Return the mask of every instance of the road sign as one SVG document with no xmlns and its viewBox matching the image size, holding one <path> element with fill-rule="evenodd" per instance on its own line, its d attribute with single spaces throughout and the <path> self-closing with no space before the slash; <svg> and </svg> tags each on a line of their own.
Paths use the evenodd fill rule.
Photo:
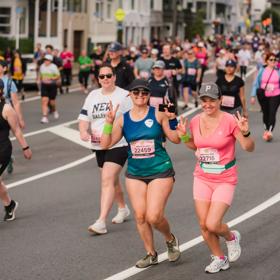
<svg viewBox="0 0 280 280">
<path fill-rule="evenodd" d="M 125 13 L 123 9 L 120 8 L 116 10 L 115 15 L 115 19 L 120 22 L 121 22 L 123 21 L 125 17 Z"/>
</svg>

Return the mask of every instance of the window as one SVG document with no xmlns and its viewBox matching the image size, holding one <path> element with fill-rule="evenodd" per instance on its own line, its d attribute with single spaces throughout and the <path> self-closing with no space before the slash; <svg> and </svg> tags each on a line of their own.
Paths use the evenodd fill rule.
<svg viewBox="0 0 280 280">
<path fill-rule="evenodd" d="M 107 0 L 107 19 L 112 19 L 112 0 Z"/>
<path fill-rule="evenodd" d="M 103 19 L 103 12 L 104 14 L 103 8 L 103 4 L 102 0 L 96 0 L 95 13 L 96 17 L 100 19 Z"/>
<path fill-rule="evenodd" d="M 150 5 L 150 9 L 153 10 L 154 10 L 154 2 L 155 1 L 151 0 Z"/>
<path fill-rule="evenodd" d="M 9 7 L 0 7 L 0 34 L 10 34 L 11 30 L 11 8 Z"/>
<path fill-rule="evenodd" d="M 221 4 L 217 3 L 216 6 L 216 15 L 220 17 L 225 17 L 226 10 L 226 6 L 223 4 Z"/>
<path fill-rule="evenodd" d="M 119 6 L 117 7 L 122 8 L 123 8 L 123 1 L 121 0 L 119 0 L 118 4 L 119 2 Z"/>
<path fill-rule="evenodd" d="M 26 8 L 23 8 L 20 18 L 19 23 L 19 33 L 21 34 L 25 34 L 26 32 L 26 19 L 27 21 L 26 14 Z"/>
<path fill-rule="evenodd" d="M 204 20 L 205 18 L 206 20 L 207 14 L 207 3 L 205 2 L 197 2 L 197 8 L 196 8 L 198 13 L 202 13 L 201 14 Z"/>
<path fill-rule="evenodd" d="M 135 8 L 135 1 L 133 0 L 131 0 L 131 10 L 134 10 Z"/>
</svg>

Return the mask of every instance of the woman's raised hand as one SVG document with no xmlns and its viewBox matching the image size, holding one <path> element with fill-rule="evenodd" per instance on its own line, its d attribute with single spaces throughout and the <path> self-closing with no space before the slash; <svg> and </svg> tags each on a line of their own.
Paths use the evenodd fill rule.
<svg viewBox="0 0 280 280">
<path fill-rule="evenodd" d="M 249 129 L 249 126 L 248 119 L 242 116 L 241 116 L 239 112 L 237 112 L 237 113 L 234 117 L 240 130 L 242 134 L 244 134 L 248 133 Z"/>
<path fill-rule="evenodd" d="M 180 120 L 177 126 L 176 130 L 179 137 L 186 135 L 187 131 L 188 122 L 187 118 L 185 118 L 181 116 L 180 119 Z"/>
<path fill-rule="evenodd" d="M 119 103 L 114 110 L 113 105 L 111 101 L 109 103 L 109 110 L 106 115 L 106 122 L 110 124 L 114 124 L 113 123 L 116 117 L 117 112 L 119 108 Z"/>
</svg>

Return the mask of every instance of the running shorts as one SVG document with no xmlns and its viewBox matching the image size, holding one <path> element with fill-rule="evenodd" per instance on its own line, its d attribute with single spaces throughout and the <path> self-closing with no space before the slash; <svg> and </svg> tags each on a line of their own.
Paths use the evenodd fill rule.
<svg viewBox="0 0 280 280">
<path fill-rule="evenodd" d="M 9 163 L 11 158 L 12 152 L 12 146 L 10 142 L 5 142 L 7 143 L 1 143 L 0 146 L 0 176 L 2 175 Z"/>
<path fill-rule="evenodd" d="M 43 84 L 42 82 L 41 89 L 41 96 L 43 97 L 47 97 L 51 100 L 55 100 L 57 95 L 57 86 L 54 84 Z"/>
<path fill-rule="evenodd" d="M 228 183 L 220 182 L 222 183 L 210 182 L 197 177 L 194 177 L 193 188 L 193 196 L 194 200 L 200 200 L 212 202 L 222 202 L 230 206 L 232 202 L 236 185 L 235 185 Z"/>
<path fill-rule="evenodd" d="M 128 146 L 123 146 L 125 147 L 119 147 L 108 150 L 94 150 L 92 151 L 96 153 L 96 158 L 98 166 L 98 167 L 103 168 L 104 163 L 107 162 L 112 162 L 117 164 L 123 167 L 127 159 L 128 155 Z"/>
<path fill-rule="evenodd" d="M 126 172 L 126 177 L 132 179 L 136 179 L 142 181 L 146 184 L 148 185 L 151 181 L 156 180 L 154 179 L 167 178 L 172 177 L 174 182 L 175 182 L 175 177 L 174 179 L 175 173 L 175 172 L 173 168 L 171 168 L 166 171 L 162 173 L 160 173 L 153 175 L 144 177 L 136 176 L 130 174 Z"/>
</svg>

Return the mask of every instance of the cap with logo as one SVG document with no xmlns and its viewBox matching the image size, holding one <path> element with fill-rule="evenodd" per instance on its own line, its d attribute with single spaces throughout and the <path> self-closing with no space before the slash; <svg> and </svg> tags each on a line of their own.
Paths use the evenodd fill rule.
<svg viewBox="0 0 280 280">
<path fill-rule="evenodd" d="M 165 68 L 165 64 L 164 61 L 160 60 L 156 60 L 158 61 L 154 61 L 156 62 L 154 63 L 152 68 L 159 68 L 164 69 Z"/>
<path fill-rule="evenodd" d="M 232 67 L 236 68 L 237 64 L 235 60 L 229 59 L 231 60 L 227 60 L 225 66 L 228 67 Z"/>
<path fill-rule="evenodd" d="M 116 52 L 122 50 L 122 45 L 118 42 L 112 42 L 109 46 L 109 51 L 114 52 Z"/>
<path fill-rule="evenodd" d="M 50 54 L 46 54 L 44 57 L 45 60 L 53 61 L 53 56 Z"/>
<path fill-rule="evenodd" d="M 147 81 L 142 79 L 135 79 L 130 85 L 129 87 L 129 91 L 137 90 L 150 91 L 149 85 Z"/>
<path fill-rule="evenodd" d="M 199 96 L 200 98 L 207 97 L 214 99 L 219 99 L 221 96 L 220 90 L 216 83 L 212 83 L 214 82 L 211 82 L 207 83 L 202 83 L 201 87 L 199 91 Z"/>
</svg>

